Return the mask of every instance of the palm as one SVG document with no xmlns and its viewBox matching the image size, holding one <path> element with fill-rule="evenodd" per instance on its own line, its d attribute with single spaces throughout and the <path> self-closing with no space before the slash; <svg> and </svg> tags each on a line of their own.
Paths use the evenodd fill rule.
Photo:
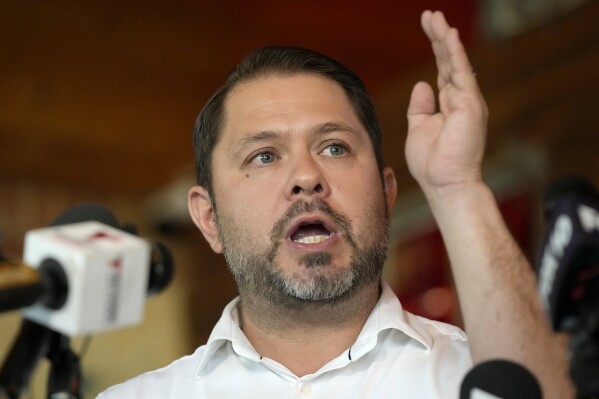
<svg viewBox="0 0 599 399">
<path fill-rule="evenodd" d="M 438 81 L 439 97 L 438 111 L 433 89 L 427 83 L 418 83 L 413 91 L 408 114 L 409 127 L 406 148 L 406 155 L 410 171 L 424 189 L 442 187 L 480 179 L 480 166 L 484 152 L 486 121 L 486 106 L 471 71 L 470 65 L 457 36 L 457 31 L 450 29 L 441 14 L 434 15 L 424 13 L 423 18 L 423 27 L 433 44 L 439 71 Z"/>
</svg>

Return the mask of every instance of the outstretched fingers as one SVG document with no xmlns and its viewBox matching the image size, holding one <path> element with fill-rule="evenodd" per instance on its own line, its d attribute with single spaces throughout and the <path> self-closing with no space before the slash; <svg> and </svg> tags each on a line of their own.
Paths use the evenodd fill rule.
<svg viewBox="0 0 599 399">
<path fill-rule="evenodd" d="M 421 22 L 423 30 L 430 40 L 436 60 L 438 71 L 438 90 L 444 89 L 447 85 L 451 85 L 458 89 L 477 89 L 477 85 L 471 65 L 459 37 L 457 29 L 449 26 L 442 12 L 437 11 L 433 12 L 427 10 L 422 15 Z"/>
</svg>

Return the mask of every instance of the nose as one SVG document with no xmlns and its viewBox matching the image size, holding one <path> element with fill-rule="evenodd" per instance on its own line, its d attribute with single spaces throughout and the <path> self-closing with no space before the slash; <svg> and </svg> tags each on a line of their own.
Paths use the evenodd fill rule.
<svg viewBox="0 0 599 399">
<path fill-rule="evenodd" d="M 315 197 L 323 198 L 329 195 L 330 188 L 326 180 L 321 167 L 311 155 L 306 155 L 300 159 L 296 159 L 291 169 L 289 178 L 286 189 L 286 194 L 289 200 L 295 200 L 299 198 L 306 198 Z"/>
</svg>

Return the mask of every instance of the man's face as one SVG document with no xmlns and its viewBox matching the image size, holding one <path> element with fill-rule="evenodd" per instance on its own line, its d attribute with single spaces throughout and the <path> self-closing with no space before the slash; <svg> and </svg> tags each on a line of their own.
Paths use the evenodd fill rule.
<svg viewBox="0 0 599 399">
<path fill-rule="evenodd" d="M 258 78 L 238 85 L 230 93 L 225 103 L 225 117 L 220 139 L 214 150 L 212 164 L 215 211 L 220 240 L 228 263 L 242 292 L 266 296 L 271 300 L 294 307 L 306 302 L 333 301 L 349 296 L 365 284 L 378 279 L 388 244 L 388 217 L 385 194 L 370 139 L 358 119 L 342 89 L 336 82 L 314 75 L 298 75 L 290 77 L 273 76 Z M 391 170 L 385 170 L 384 182 L 393 177 Z"/>
</svg>

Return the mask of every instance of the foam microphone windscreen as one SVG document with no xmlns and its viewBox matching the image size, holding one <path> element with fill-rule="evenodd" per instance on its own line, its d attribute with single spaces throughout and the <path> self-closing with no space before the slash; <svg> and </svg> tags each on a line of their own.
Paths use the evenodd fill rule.
<svg viewBox="0 0 599 399">
<path fill-rule="evenodd" d="M 515 363 L 505 360 L 492 360 L 478 364 L 467 374 L 462 383 L 460 391 L 460 399 L 541 399 L 542 396 L 540 387 L 535 377 L 524 367 Z"/>
<path fill-rule="evenodd" d="M 119 228 L 119 224 L 115 215 L 107 208 L 94 202 L 83 202 L 85 203 L 80 203 L 69 208 L 56 217 L 50 224 L 50 226 L 57 226 L 90 221 L 96 221 L 115 228 Z"/>
</svg>

